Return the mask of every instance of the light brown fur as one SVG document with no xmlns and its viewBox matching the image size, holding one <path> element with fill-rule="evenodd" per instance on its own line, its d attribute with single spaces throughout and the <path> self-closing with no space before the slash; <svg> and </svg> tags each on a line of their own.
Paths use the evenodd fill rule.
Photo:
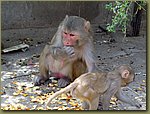
<svg viewBox="0 0 150 114">
<path fill-rule="evenodd" d="M 105 72 L 87 73 L 83 74 L 79 77 L 72 83 L 63 89 L 53 94 L 48 100 L 46 106 L 50 106 L 49 105 L 52 99 L 63 93 L 71 92 L 71 95 L 84 101 L 88 106 L 84 107 L 87 109 L 88 107 L 88 110 L 96 110 L 98 107 L 99 102 L 99 98 L 101 95 L 102 99 L 103 110 L 108 110 L 109 104 L 109 102 L 112 96 L 115 95 L 118 99 L 122 101 L 138 107 L 140 107 L 140 104 L 130 98 L 123 94 L 121 90 L 121 86 L 125 86 L 129 83 L 133 81 L 134 75 L 134 74 L 133 70 L 129 67 L 125 65 L 123 65 L 111 72 L 105 73 Z M 127 80 L 126 81 L 122 83 L 123 80 Z"/>
</svg>

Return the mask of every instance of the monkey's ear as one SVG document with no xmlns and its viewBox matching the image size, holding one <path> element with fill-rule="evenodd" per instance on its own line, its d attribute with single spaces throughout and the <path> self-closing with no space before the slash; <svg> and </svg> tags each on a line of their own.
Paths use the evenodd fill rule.
<svg viewBox="0 0 150 114">
<path fill-rule="evenodd" d="M 68 15 L 66 15 L 65 18 L 66 20 L 68 17 Z"/>
<path fill-rule="evenodd" d="M 69 17 L 70 16 L 66 15 L 61 24 L 64 26 L 64 25 L 67 21 Z"/>
<path fill-rule="evenodd" d="M 86 21 L 85 24 L 85 30 L 88 32 L 90 30 L 91 26 L 89 21 Z"/>
<path fill-rule="evenodd" d="M 67 22 L 69 16 L 67 15 L 66 15 L 63 21 L 63 22 Z"/>
<path fill-rule="evenodd" d="M 128 70 L 124 70 L 122 73 L 122 78 L 127 79 L 129 76 L 129 71 Z"/>
</svg>

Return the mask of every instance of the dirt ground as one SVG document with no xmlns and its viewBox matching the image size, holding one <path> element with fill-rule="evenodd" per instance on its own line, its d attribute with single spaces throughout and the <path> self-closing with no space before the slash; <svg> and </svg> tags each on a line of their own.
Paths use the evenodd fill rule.
<svg viewBox="0 0 150 114">
<path fill-rule="evenodd" d="M 39 55 L 45 46 L 46 42 L 48 42 L 55 32 L 57 28 L 43 28 L 33 29 L 27 28 L 29 29 L 22 29 L 24 36 L 22 35 L 19 36 L 18 34 L 20 30 L 8 30 L 2 31 L 2 34 L 10 34 L 10 38 L 3 40 L 5 47 L 16 45 L 20 43 L 25 42 L 30 45 L 29 49 L 24 52 L 20 50 L 3 54 L 2 53 L 1 82 L 1 109 L 4 110 L 44 110 L 44 104 L 47 98 L 56 91 L 61 90 L 57 86 L 57 80 L 54 78 L 50 78 L 50 81 L 45 84 L 41 86 L 33 86 L 32 80 L 34 76 L 38 74 L 39 70 L 39 62 L 38 64 Z M 146 110 L 146 78 L 147 74 L 146 73 L 146 32 L 141 32 L 140 36 L 136 37 L 131 37 L 123 38 L 123 34 L 119 31 L 113 34 L 107 34 L 103 32 L 97 32 L 98 28 L 98 23 L 92 21 L 92 26 L 94 31 L 94 35 L 95 55 L 97 59 L 97 65 L 101 71 L 109 71 L 119 65 L 124 64 L 128 64 L 132 66 L 135 72 L 135 80 L 127 87 L 123 88 L 123 91 L 127 94 L 133 99 L 141 103 L 142 107 L 138 108 L 119 101 L 115 98 L 111 98 L 111 103 L 110 110 Z M 50 109 L 59 110 L 82 110 L 80 100 L 71 98 L 70 96 L 62 95 L 53 101 L 52 105 Z M 25 34 L 31 32 L 36 34 L 30 37 Z M 40 35 L 41 32 L 45 35 Z"/>
</svg>

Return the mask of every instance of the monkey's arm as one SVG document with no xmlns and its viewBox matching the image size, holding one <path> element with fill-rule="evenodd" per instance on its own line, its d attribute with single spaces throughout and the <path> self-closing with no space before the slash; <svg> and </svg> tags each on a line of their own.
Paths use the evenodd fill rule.
<svg viewBox="0 0 150 114">
<path fill-rule="evenodd" d="M 140 105 L 137 101 L 133 100 L 132 101 L 132 97 L 131 99 L 127 94 L 123 93 L 124 92 L 120 89 L 115 95 L 120 101 L 130 104 L 133 106 L 135 106 L 139 108 L 141 107 L 141 103 Z"/>
<path fill-rule="evenodd" d="M 88 72 L 93 72 L 97 71 L 96 66 L 94 54 L 93 49 L 93 44 L 86 44 L 83 52 L 84 52 L 83 56 L 85 60 L 87 66 Z M 87 50 L 88 50 L 88 51 L 87 52 Z"/>
<path fill-rule="evenodd" d="M 51 57 L 52 55 L 54 59 L 64 58 L 68 59 L 66 58 L 71 57 L 74 55 L 74 48 L 73 47 L 63 46 L 63 47 L 61 46 L 57 46 L 49 44 L 47 45 L 48 47 L 49 52 L 47 52 L 51 54 Z"/>
<path fill-rule="evenodd" d="M 117 92 L 118 88 L 119 86 L 120 88 L 120 83 L 119 85 L 118 81 L 113 80 L 106 92 L 103 94 L 102 99 L 103 110 L 108 110 L 109 109 L 110 101 L 111 97 Z"/>
</svg>

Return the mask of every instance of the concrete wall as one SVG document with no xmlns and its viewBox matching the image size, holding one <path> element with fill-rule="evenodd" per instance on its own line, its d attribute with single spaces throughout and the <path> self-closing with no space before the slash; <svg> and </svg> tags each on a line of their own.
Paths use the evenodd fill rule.
<svg viewBox="0 0 150 114">
<path fill-rule="evenodd" d="M 99 2 L 87 2 L 79 1 L 75 2 L 67 1 L 69 2 L 63 1 L 45 1 L 47 2 L 41 1 L 14 1 L 3 1 L 1 4 L 1 10 L 2 28 L 3 30 L 7 29 L 26 28 L 37 27 L 41 27 L 58 26 L 58 25 L 63 18 L 64 18 L 66 14 L 71 15 L 77 15 L 87 19 L 90 20 L 94 18 L 98 15 L 99 12 L 98 7 Z"/>
</svg>

